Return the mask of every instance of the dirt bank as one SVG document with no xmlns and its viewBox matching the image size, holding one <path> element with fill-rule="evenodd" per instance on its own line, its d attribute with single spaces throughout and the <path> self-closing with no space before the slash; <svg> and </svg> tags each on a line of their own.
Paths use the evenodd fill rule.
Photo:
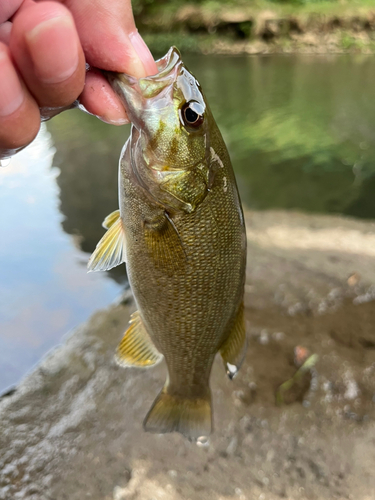
<svg viewBox="0 0 375 500">
<path fill-rule="evenodd" d="M 249 346 L 247 357 L 239 376 L 231 383 L 225 376 L 220 359 L 216 360 L 212 377 L 215 430 L 208 447 L 198 447 L 178 435 L 157 436 L 143 433 L 142 420 L 165 379 L 164 365 L 143 372 L 135 369 L 121 369 L 113 362 L 113 353 L 134 307 L 130 296 L 123 302 L 97 314 L 74 332 L 21 383 L 14 394 L 3 398 L 0 404 L 0 499 L 68 500 L 123 500 L 127 499 L 206 500 L 346 499 L 369 500 L 375 497 L 375 301 L 375 224 L 336 217 L 322 217 L 278 212 L 246 213 L 249 247 L 246 292 L 246 313 L 248 324 Z M 274 399 L 277 388 L 295 373 L 294 352 L 297 345 L 319 356 L 317 364 L 300 383 L 284 396 L 285 404 L 277 406 Z"/>
<path fill-rule="evenodd" d="M 350 4 L 338 5 L 334 2 L 307 5 L 269 4 L 258 6 L 248 3 L 236 6 L 223 4 L 202 3 L 202 5 L 188 4 L 176 9 L 168 9 L 160 7 L 156 10 L 141 12 L 137 17 L 137 21 L 148 43 L 157 50 L 164 51 L 169 44 L 179 45 L 182 50 L 207 53 L 242 54 L 303 52 L 304 53 L 359 53 L 375 53 L 375 8 Z"/>
</svg>

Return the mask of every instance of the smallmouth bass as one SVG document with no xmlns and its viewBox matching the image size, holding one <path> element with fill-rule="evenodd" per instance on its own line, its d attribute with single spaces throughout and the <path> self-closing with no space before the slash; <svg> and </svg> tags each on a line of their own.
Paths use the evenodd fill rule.
<svg viewBox="0 0 375 500">
<path fill-rule="evenodd" d="M 246 259 L 246 237 L 244 220 L 235 178 L 227 149 L 198 82 L 184 65 L 177 49 L 172 47 L 165 57 L 156 62 L 160 73 L 139 80 L 124 74 L 106 74 L 109 81 L 122 100 L 132 123 L 130 136 L 123 149 L 119 167 L 119 210 L 109 215 L 102 224 L 108 230 L 98 244 L 88 264 L 89 271 L 107 270 L 125 261 L 129 280 L 138 309 L 132 316 L 129 327 L 118 347 L 116 357 L 119 364 L 125 366 L 148 367 L 156 364 L 164 357 L 168 370 L 168 379 L 143 422 L 145 430 L 157 433 L 176 431 L 193 440 L 211 434 L 212 427 L 211 394 L 209 384 L 210 373 L 216 352 L 220 351 L 227 374 L 231 379 L 236 374 L 244 358 L 246 347 L 243 300 Z"/>
</svg>

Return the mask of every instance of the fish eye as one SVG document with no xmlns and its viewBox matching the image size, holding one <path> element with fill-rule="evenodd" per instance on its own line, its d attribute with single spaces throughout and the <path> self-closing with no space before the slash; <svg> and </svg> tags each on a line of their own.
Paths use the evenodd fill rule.
<svg viewBox="0 0 375 500">
<path fill-rule="evenodd" d="M 191 101 L 184 104 L 181 110 L 182 120 L 185 126 L 196 128 L 200 126 L 204 122 L 203 109 L 200 114 L 201 109 L 201 105 L 195 101 Z"/>
</svg>

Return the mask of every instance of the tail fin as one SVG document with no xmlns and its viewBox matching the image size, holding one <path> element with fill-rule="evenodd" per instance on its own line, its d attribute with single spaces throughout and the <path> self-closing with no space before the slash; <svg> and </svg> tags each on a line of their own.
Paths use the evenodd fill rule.
<svg viewBox="0 0 375 500">
<path fill-rule="evenodd" d="M 191 399 L 175 396 L 168 393 L 168 388 L 166 385 L 154 402 L 144 421 L 144 429 L 149 432 L 160 433 L 179 432 L 189 439 L 195 440 L 201 437 L 206 437 L 211 433 L 212 429 L 211 395 L 208 389 L 207 397 Z"/>
</svg>

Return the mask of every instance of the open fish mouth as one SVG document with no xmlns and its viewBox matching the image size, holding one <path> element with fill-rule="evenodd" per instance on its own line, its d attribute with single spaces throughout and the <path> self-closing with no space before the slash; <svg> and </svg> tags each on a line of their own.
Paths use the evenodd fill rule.
<svg viewBox="0 0 375 500">
<path fill-rule="evenodd" d="M 177 48 L 171 47 L 167 54 L 156 62 L 159 72 L 155 75 L 143 77 L 139 79 L 123 73 L 104 72 L 113 89 L 119 96 L 126 110 L 129 119 L 136 129 L 145 131 L 149 128 L 154 129 L 156 125 L 162 122 L 175 130 L 179 127 L 184 125 L 181 115 L 181 110 L 186 102 L 197 116 L 203 116 L 206 106 L 199 83 L 187 69 L 182 61 L 180 53 Z"/>
<path fill-rule="evenodd" d="M 145 78 L 152 78 L 165 77 L 175 68 L 178 63 L 181 63 L 181 55 L 179 51 L 176 47 L 172 46 L 169 50 L 165 56 L 164 56 L 155 62 L 158 68 L 158 74 Z"/>
<path fill-rule="evenodd" d="M 182 62 L 180 53 L 176 47 L 171 47 L 165 56 L 156 61 L 158 72 L 157 74 L 145 77 L 139 79 L 125 73 L 117 73 L 106 71 L 103 72 L 114 90 L 121 96 L 126 92 L 126 88 L 130 88 L 138 92 L 146 98 L 155 96 L 164 88 L 172 83 L 176 78 Z"/>
<path fill-rule="evenodd" d="M 177 48 L 171 47 L 167 54 L 156 62 L 159 71 L 157 74 L 145 77 L 139 79 L 125 73 L 103 72 L 107 78 L 112 88 L 119 96 L 126 110 L 129 120 L 138 128 L 142 128 L 145 122 L 142 118 L 152 109 L 159 109 L 167 107 L 172 101 L 173 85 L 178 80 L 185 70 L 180 53 Z"/>
</svg>

